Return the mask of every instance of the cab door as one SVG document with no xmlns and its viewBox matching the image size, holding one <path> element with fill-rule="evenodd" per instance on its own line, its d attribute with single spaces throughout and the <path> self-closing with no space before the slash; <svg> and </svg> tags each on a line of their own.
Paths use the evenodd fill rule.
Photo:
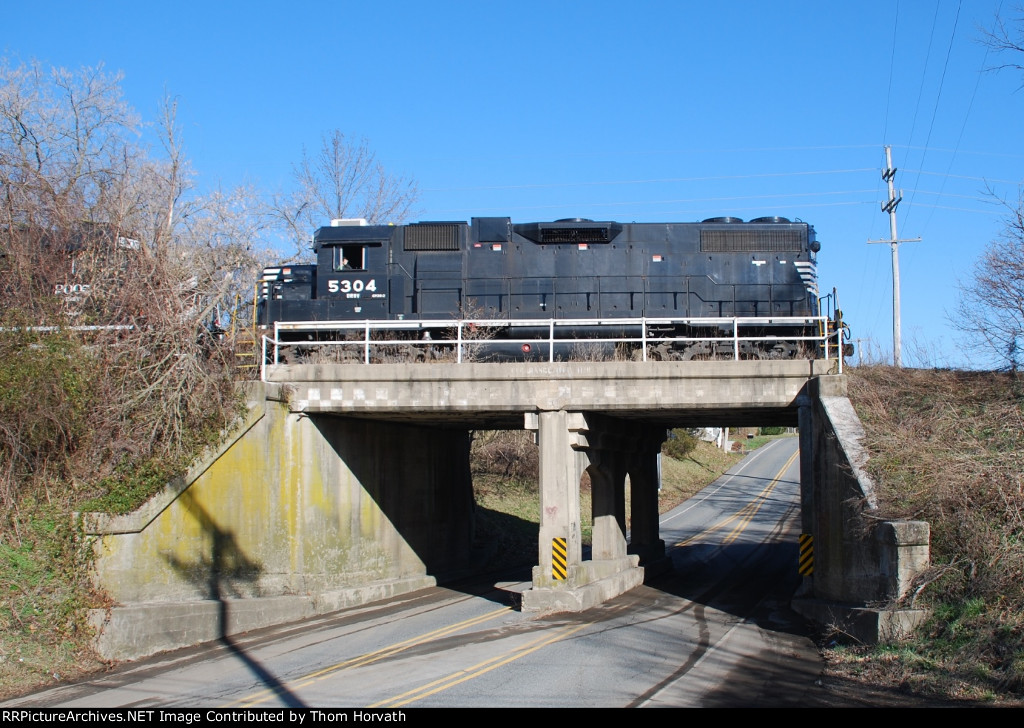
<svg viewBox="0 0 1024 728">
<path fill-rule="evenodd" d="M 359 241 L 321 247 L 318 269 L 318 297 L 328 301 L 329 318 L 342 320 L 387 319 L 388 285 L 384 242 Z"/>
</svg>

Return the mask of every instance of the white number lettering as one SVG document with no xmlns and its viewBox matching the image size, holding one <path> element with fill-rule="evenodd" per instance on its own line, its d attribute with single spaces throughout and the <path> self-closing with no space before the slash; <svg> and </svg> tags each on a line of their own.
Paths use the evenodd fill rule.
<svg viewBox="0 0 1024 728">
<path fill-rule="evenodd" d="M 327 281 L 327 288 L 329 293 L 341 293 L 346 294 L 350 298 L 358 298 L 363 291 L 374 293 L 377 291 L 376 279 L 347 279 L 332 279 Z M 377 294 L 373 297 L 385 297 L 381 294 Z"/>
<path fill-rule="evenodd" d="M 68 284 L 55 284 L 54 295 L 70 295 L 81 294 L 88 295 L 91 291 L 91 284 Z"/>
</svg>

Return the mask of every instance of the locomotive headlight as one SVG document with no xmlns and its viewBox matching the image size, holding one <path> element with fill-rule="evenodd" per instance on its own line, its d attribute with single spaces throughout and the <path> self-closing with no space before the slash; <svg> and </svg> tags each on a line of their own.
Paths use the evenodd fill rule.
<svg viewBox="0 0 1024 728">
<path fill-rule="evenodd" d="M 526 354 L 530 353 L 531 349 L 532 348 L 530 344 L 526 343 L 525 343 L 521 345 L 521 349 L 524 354 Z"/>
<path fill-rule="evenodd" d="M 809 243 L 809 248 L 811 252 L 815 253 L 819 252 L 821 248 L 821 243 L 816 240 Z"/>
</svg>

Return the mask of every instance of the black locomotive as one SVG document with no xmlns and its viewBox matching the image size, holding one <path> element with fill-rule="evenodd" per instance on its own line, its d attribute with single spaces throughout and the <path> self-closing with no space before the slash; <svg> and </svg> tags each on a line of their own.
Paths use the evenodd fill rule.
<svg viewBox="0 0 1024 728">
<path fill-rule="evenodd" d="M 820 246 L 810 224 L 768 216 L 745 222 L 736 218 L 713 218 L 697 223 L 620 223 L 576 219 L 514 224 L 509 217 L 478 217 L 469 222 L 422 222 L 404 225 L 367 225 L 363 220 L 338 220 L 313 235 L 316 265 L 284 265 L 265 269 L 257 302 L 257 323 L 268 328 L 278 322 L 409 322 L 409 327 L 393 326 L 391 337 L 452 341 L 451 321 L 461 319 L 487 319 L 487 358 L 568 358 L 581 339 L 605 342 L 625 337 L 649 359 L 720 358 L 787 358 L 820 355 L 821 335 L 826 328 L 820 318 L 815 259 Z M 279 338 L 299 341 L 330 336 L 323 327 L 296 327 L 279 331 Z M 541 341 L 556 338 L 553 351 Z"/>
</svg>

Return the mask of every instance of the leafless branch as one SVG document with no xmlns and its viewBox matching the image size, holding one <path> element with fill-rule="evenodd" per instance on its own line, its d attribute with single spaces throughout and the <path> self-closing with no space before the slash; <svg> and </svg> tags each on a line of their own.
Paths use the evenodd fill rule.
<svg viewBox="0 0 1024 728">
<path fill-rule="evenodd" d="M 319 149 L 313 154 L 303 148 L 301 160 L 293 167 L 294 190 L 290 193 L 278 195 L 272 205 L 278 223 L 296 246 L 295 258 L 309 257 L 304 247 L 312 231 L 333 219 L 360 217 L 372 224 L 404 222 L 412 213 L 420 192 L 414 181 L 388 173 L 377 160 L 366 139 L 350 140 L 338 129 L 323 135 Z"/>
</svg>

